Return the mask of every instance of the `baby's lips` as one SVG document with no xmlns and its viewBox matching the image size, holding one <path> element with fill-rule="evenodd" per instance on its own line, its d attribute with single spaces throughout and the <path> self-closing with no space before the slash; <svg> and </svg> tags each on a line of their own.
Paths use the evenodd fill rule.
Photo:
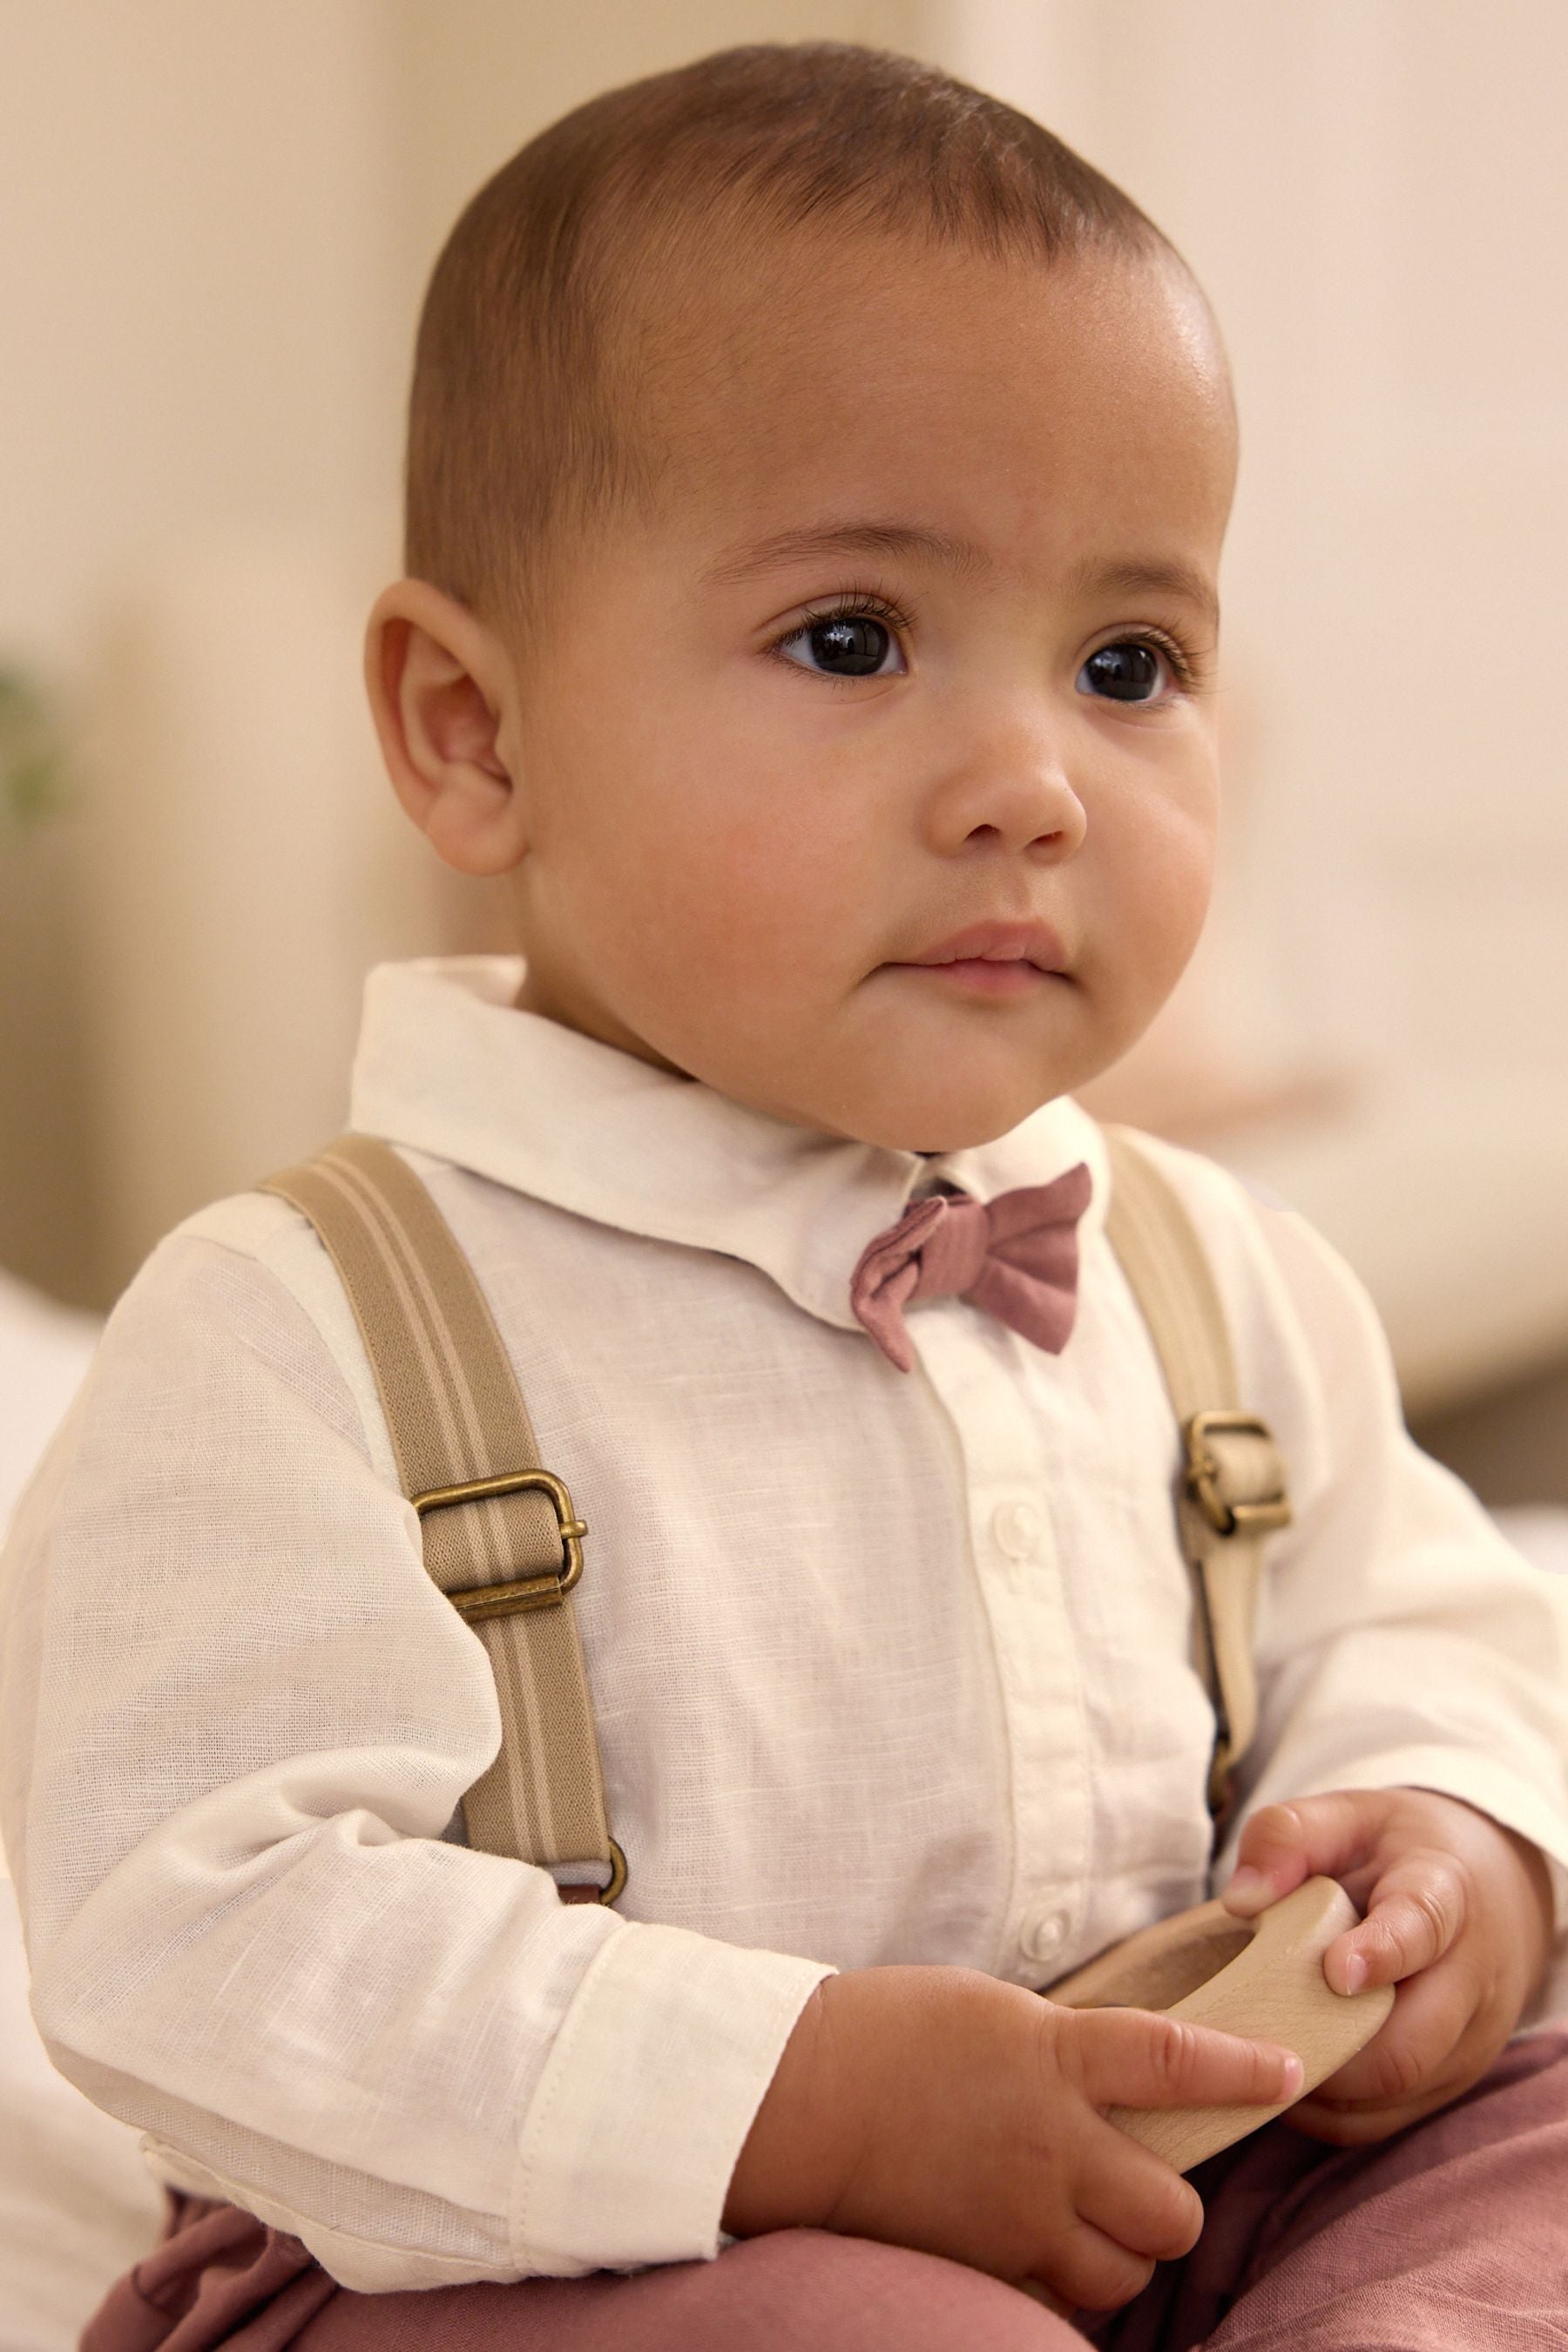
<svg viewBox="0 0 1568 2352">
<path fill-rule="evenodd" d="M 1067 953 L 1063 943 L 1055 928 L 1040 919 L 992 920 L 976 923 L 906 960 L 918 965 L 928 966 L 956 961 L 1016 961 L 1031 962 L 1039 971 L 1060 972 L 1067 969 Z"/>
</svg>

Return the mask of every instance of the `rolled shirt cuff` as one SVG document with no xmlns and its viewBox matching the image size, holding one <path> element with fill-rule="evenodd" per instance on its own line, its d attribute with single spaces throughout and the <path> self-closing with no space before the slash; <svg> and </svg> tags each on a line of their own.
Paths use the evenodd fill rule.
<svg viewBox="0 0 1568 2352">
<path fill-rule="evenodd" d="M 792 2031 L 816 1985 L 835 1971 L 826 1964 L 729 1944 L 679 1928 L 627 1921 L 597 1954 L 571 2002 L 523 2119 L 510 2231 L 519 2273 L 567 2275 L 715 2256 L 721 2243 L 721 2216 L 735 2163 Z"/>
</svg>

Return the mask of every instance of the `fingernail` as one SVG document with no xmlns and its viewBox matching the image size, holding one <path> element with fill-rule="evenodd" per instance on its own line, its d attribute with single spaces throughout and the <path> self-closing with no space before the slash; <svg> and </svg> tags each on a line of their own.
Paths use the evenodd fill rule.
<svg viewBox="0 0 1568 2352">
<path fill-rule="evenodd" d="M 1352 1951 L 1345 1961 L 1343 1973 L 1346 1996 L 1353 1995 L 1361 1990 L 1367 1980 L 1369 1967 L 1366 1958 L 1359 1951 Z"/>
<path fill-rule="evenodd" d="M 1251 1865 L 1244 1865 L 1236 1871 L 1225 1890 L 1225 1899 L 1227 1904 L 1247 1906 L 1255 1904 L 1261 1906 L 1272 1894 L 1272 1881 L 1266 1873 Z"/>
<path fill-rule="evenodd" d="M 1294 2053 L 1290 2053 L 1283 2069 L 1284 2095 L 1287 2099 L 1293 2100 L 1300 2095 L 1304 2083 L 1304 2067 L 1300 2057 Z"/>
</svg>

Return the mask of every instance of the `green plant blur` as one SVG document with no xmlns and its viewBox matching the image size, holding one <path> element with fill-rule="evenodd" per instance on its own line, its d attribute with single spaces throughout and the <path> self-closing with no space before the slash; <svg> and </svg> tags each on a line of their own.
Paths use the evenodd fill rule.
<svg viewBox="0 0 1568 2352">
<path fill-rule="evenodd" d="M 31 674 L 0 662 L 0 837 L 23 831 L 61 805 L 66 796 L 66 763 L 60 722 L 51 697 Z"/>
</svg>

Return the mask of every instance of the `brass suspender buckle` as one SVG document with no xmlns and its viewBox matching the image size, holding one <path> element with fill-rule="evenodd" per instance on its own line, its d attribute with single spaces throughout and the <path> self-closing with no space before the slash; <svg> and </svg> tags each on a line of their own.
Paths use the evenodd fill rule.
<svg viewBox="0 0 1568 2352">
<path fill-rule="evenodd" d="M 497 1475 L 433 1490 L 409 1498 L 422 1521 L 430 1511 L 527 1490 L 543 1491 L 554 1507 L 563 1543 L 563 1567 L 511 1581 L 448 1591 L 444 1595 L 468 1622 L 559 1604 L 579 1580 L 583 1567 L 582 1539 L 588 1529 L 576 1514 L 564 1481 L 542 1468 Z"/>
<path fill-rule="evenodd" d="M 1186 1457 L 1184 1476 L 1184 1488 L 1209 1524 L 1221 1537 L 1262 1535 L 1290 1524 L 1292 1514 L 1280 1464 L 1274 1494 L 1245 1500 L 1232 1500 L 1225 1490 L 1227 1484 L 1223 1444 L 1216 1450 L 1212 1441 L 1232 1433 L 1258 1437 L 1273 1448 L 1274 1441 L 1268 1424 L 1256 1415 L 1229 1409 L 1196 1412 L 1181 1425 Z"/>
</svg>

